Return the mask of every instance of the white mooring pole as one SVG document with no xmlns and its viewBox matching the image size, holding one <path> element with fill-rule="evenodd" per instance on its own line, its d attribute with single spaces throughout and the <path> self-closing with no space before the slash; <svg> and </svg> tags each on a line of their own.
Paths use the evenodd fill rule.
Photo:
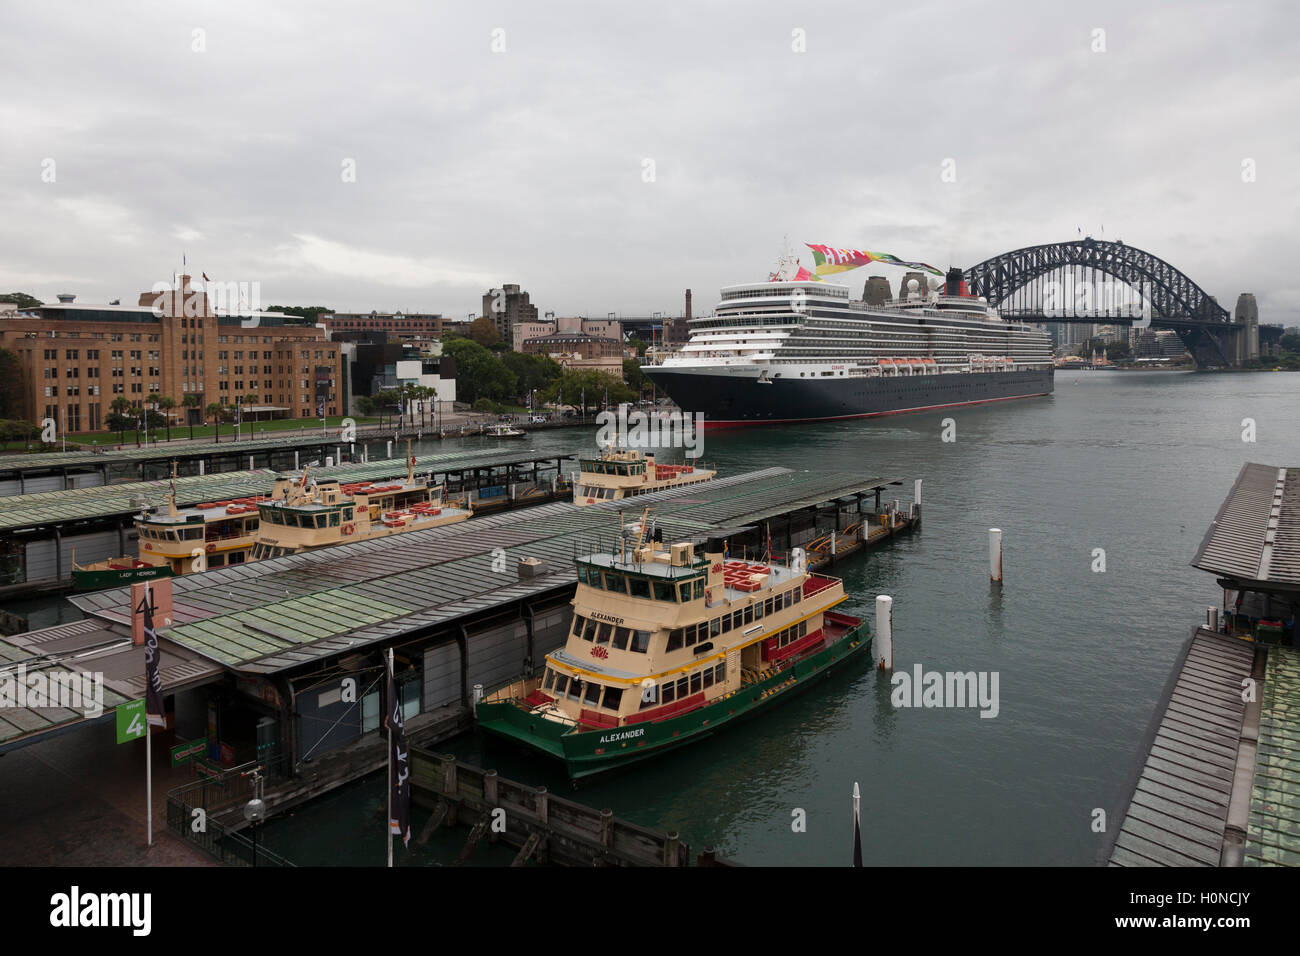
<svg viewBox="0 0 1300 956">
<path fill-rule="evenodd" d="M 1003 579 L 1002 556 L 1002 530 L 997 528 L 990 528 L 989 533 L 989 558 L 990 580 L 994 582 L 1001 583 Z"/>
<path fill-rule="evenodd" d="M 878 669 L 892 671 L 893 667 L 892 622 L 892 597 L 885 595 L 877 595 L 876 600 L 875 612 L 876 616 L 876 638 L 875 655 Z"/>
</svg>

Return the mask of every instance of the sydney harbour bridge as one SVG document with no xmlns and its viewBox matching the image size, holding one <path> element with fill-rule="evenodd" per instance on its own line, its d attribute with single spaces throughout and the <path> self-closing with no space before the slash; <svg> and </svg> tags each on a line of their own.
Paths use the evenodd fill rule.
<svg viewBox="0 0 1300 956">
<path fill-rule="evenodd" d="M 1234 366 L 1260 358 L 1260 344 L 1275 341 L 1283 333 L 1280 325 L 1260 325 L 1254 294 L 1242 294 L 1231 313 L 1188 276 L 1163 259 L 1133 246 L 1086 237 L 1075 241 L 1026 247 L 991 258 L 963 271 L 972 294 L 983 296 L 1006 318 L 1035 323 L 1042 322 L 1125 325 L 1173 330 L 1200 366 Z"/>
</svg>

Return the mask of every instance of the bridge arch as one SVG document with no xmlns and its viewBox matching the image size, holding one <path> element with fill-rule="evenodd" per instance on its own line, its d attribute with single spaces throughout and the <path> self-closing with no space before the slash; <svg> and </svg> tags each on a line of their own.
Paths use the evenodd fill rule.
<svg viewBox="0 0 1300 956">
<path fill-rule="evenodd" d="M 1054 272 L 1076 267 L 1095 270 L 1138 289 L 1148 288 L 1152 316 L 1168 327 L 1178 325 L 1232 324 L 1232 316 L 1192 279 L 1163 259 L 1136 247 L 1087 237 L 1080 240 L 1027 247 L 992 257 L 964 271 L 972 293 L 983 296 L 996 307 L 1009 300 L 1014 293 Z"/>
</svg>

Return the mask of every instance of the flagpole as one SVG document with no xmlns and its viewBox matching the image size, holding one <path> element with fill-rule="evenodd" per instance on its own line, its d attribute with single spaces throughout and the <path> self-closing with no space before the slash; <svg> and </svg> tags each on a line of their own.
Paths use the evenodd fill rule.
<svg viewBox="0 0 1300 956">
<path fill-rule="evenodd" d="M 146 712 L 145 726 L 146 766 L 146 791 L 147 847 L 152 848 L 152 781 L 151 736 L 150 723 Z M 150 595 L 148 579 L 146 579 L 144 589 L 144 598 L 146 608 L 150 606 Z M 147 667 L 146 670 L 146 686 L 150 680 Z"/>
<path fill-rule="evenodd" d="M 392 755 L 393 751 L 392 742 L 392 722 L 390 718 L 386 723 L 388 724 L 388 821 L 387 828 L 387 865 L 390 869 L 393 865 L 392 789 L 393 778 Z M 393 678 L 393 651 L 391 646 L 388 650 L 388 677 L 387 687 L 392 690 L 395 685 Z M 390 715 L 393 711 L 394 702 L 390 700 L 386 702 Z"/>
</svg>

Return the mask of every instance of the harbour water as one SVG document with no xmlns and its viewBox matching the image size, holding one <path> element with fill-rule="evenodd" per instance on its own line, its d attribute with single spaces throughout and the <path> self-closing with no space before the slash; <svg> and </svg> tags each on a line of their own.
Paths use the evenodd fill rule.
<svg viewBox="0 0 1300 956">
<path fill-rule="evenodd" d="M 864 857 L 876 864 L 1089 865 L 1108 838 L 1094 829 L 1096 808 L 1116 827 L 1141 739 L 1177 650 L 1204 609 L 1222 598 L 1211 577 L 1187 565 L 1243 461 L 1292 464 L 1300 460 L 1300 376 L 1275 373 L 1239 374 L 1062 372 L 1051 397 L 870 420 L 707 433 L 703 457 L 727 474 L 772 465 L 843 470 L 908 479 L 899 496 L 910 495 L 912 477 L 924 478 L 925 521 L 922 532 L 836 566 L 852 598 L 841 610 L 871 619 L 875 594 L 894 596 L 895 669 L 997 673 L 999 697 L 997 717 L 982 718 L 978 708 L 894 708 L 889 679 L 863 665 L 742 726 L 582 788 L 577 798 L 647 826 L 678 832 L 696 851 L 711 844 L 721 854 L 751 865 L 843 865 L 849 862 L 852 783 L 862 785 Z M 383 864 L 383 829 L 374 814 L 384 795 L 382 779 L 371 778 L 265 826 L 262 840 L 298 863 Z M 569 792 L 558 765 L 469 736 L 441 747 L 516 780 Z M 529 436 L 532 449 L 593 450 L 594 432 L 569 429 Z M 987 528 L 1003 528 L 1005 582 L 999 589 L 988 581 Z M 398 864 L 430 864 L 447 859 L 447 847 L 398 853 Z M 1255 442 L 1243 441 L 1244 418 L 1255 422 Z M 956 423 L 955 442 L 941 439 L 948 417 Z M 485 446 L 491 439 L 464 439 L 465 447 Z"/>
</svg>

